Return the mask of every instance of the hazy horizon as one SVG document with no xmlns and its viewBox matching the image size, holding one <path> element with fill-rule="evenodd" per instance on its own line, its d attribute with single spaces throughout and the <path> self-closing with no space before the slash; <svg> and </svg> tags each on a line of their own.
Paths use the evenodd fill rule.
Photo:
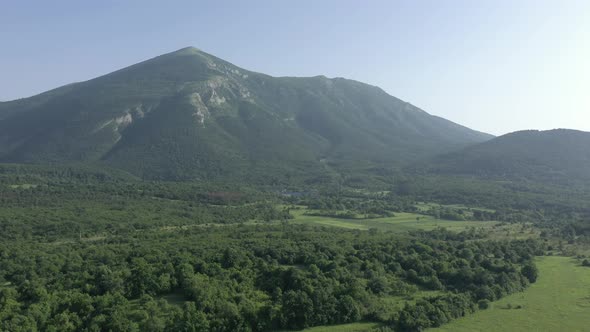
<svg viewBox="0 0 590 332">
<path fill-rule="evenodd" d="M 351 1 L 300 2 L 291 4 L 262 1 L 247 4 L 229 1 L 211 3 L 175 2 L 175 6 L 111 1 L 89 4 L 65 1 L 56 4 L 42 3 L 35 6 L 25 3 L 5 5 L 0 16 L 0 35 L 5 42 L 1 60 L 0 101 L 6 101 L 31 96 L 66 84 L 91 79 L 144 60 L 188 46 L 193 46 L 249 70 L 276 76 L 314 76 L 343 77 L 378 86 L 390 94 L 437 115 L 474 129 L 498 135 L 518 130 L 566 128 L 590 131 L 590 98 L 584 88 L 590 84 L 590 23 L 584 18 L 590 11 L 590 3 L 579 1 L 560 3 L 553 1 L 483 1 L 476 3 L 465 1 L 452 1 L 442 4 L 432 1 L 375 1 L 369 6 L 360 6 Z"/>
</svg>

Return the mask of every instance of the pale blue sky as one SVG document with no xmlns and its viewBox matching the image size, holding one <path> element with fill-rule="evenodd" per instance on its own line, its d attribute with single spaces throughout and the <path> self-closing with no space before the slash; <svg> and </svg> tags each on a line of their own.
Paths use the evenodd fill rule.
<svg viewBox="0 0 590 332">
<path fill-rule="evenodd" d="M 590 131 L 590 0 L 465 0 L 349 1 L 343 0 L 251 1 L 46 1 L 8 0 L 0 2 L 0 100 L 9 100 L 28 96 L 65 84 L 89 79 L 155 56 L 187 46 L 194 46 L 245 68 L 277 76 L 312 76 L 345 77 L 380 86 L 389 93 L 435 114 L 476 129 L 496 134 L 522 129 L 572 128 Z"/>
</svg>

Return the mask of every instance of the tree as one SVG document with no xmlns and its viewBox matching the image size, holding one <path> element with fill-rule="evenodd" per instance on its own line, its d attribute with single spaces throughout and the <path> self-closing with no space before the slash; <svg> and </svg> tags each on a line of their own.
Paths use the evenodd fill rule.
<svg viewBox="0 0 590 332">
<path fill-rule="evenodd" d="M 4 320 L 0 322 L 0 330 L 4 331 L 25 332 L 38 331 L 38 327 L 34 320 L 30 317 L 21 315 L 15 315 L 9 320 Z"/>
<path fill-rule="evenodd" d="M 67 310 L 56 315 L 48 325 L 47 327 L 47 331 L 64 331 L 62 332 L 76 331 L 78 326 L 81 324 L 81 319 L 73 313 L 68 312 Z"/>
<path fill-rule="evenodd" d="M 182 314 L 182 319 L 177 320 L 175 328 L 177 331 L 188 332 L 194 332 L 209 331 L 209 324 L 207 320 L 206 315 L 201 311 L 197 310 L 195 302 L 187 302 L 183 305 Z"/>
<path fill-rule="evenodd" d="M 478 308 L 481 310 L 485 310 L 489 308 L 490 306 L 490 301 L 486 299 L 482 299 L 480 300 L 479 300 L 477 304 L 478 304 Z"/>
<path fill-rule="evenodd" d="M 388 290 L 388 282 L 386 278 L 384 277 L 375 275 L 368 281 L 367 285 L 368 287 L 373 293 L 378 295 L 384 293 Z"/>
<path fill-rule="evenodd" d="M 145 294 L 155 295 L 158 289 L 158 284 L 155 278 L 155 274 L 152 268 L 143 257 L 133 259 L 131 266 L 131 272 L 129 292 L 132 297 L 139 297 Z"/>
<path fill-rule="evenodd" d="M 15 313 L 19 310 L 19 302 L 17 301 L 18 293 L 15 289 L 11 288 L 0 288 L 0 321 L 3 321 L 12 314 Z"/>
<path fill-rule="evenodd" d="M 360 309 L 356 301 L 349 295 L 344 295 L 338 302 L 338 307 L 341 318 L 341 322 L 344 323 L 355 322 L 360 320 L 361 316 Z"/>
<path fill-rule="evenodd" d="M 296 291 L 290 290 L 283 294 L 283 316 L 285 319 L 285 327 L 292 329 L 302 329 L 309 326 L 309 320 L 313 315 L 314 308 L 313 307 L 313 303 L 307 294 L 307 293 L 300 291 Z"/>
<path fill-rule="evenodd" d="M 522 268 L 521 272 L 523 276 L 524 276 L 532 283 L 536 282 L 538 275 L 538 270 L 535 264 L 533 263 L 528 263 Z"/>
</svg>

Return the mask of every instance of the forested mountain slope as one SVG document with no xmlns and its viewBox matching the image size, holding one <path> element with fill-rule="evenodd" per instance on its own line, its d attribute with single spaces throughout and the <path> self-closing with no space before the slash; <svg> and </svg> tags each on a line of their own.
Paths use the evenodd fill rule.
<svg viewBox="0 0 590 332">
<path fill-rule="evenodd" d="M 513 179 L 523 179 L 544 182 L 577 182 L 590 180 L 590 133 L 573 130 L 560 129 L 547 131 L 524 131 L 508 134 L 483 143 L 468 147 L 460 151 L 450 153 L 437 157 L 426 166 L 432 171 L 443 174 L 462 174 L 475 175 L 483 177 Z"/>
<path fill-rule="evenodd" d="M 283 180 L 301 176 L 311 179 L 334 176 L 344 169 L 369 169 L 383 166 L 394 167 L 491 139 L 490 135 L 480 133 L 427 113 L 386 93 L 377 87 L 341 78 L 329 79 L 322 76 L 306 78 L 274 77 L 245 70 L 194 48 L 184 48 L 85 82 L 71 84 L 33 97 L 0 104 L 0 162 L 53 163 L 77 162 L 106 164 L 148 179 L 204 179 L 227 178 L 251 179 L 260 178 L 270 181 L 275 177 Z"/>
</svg>

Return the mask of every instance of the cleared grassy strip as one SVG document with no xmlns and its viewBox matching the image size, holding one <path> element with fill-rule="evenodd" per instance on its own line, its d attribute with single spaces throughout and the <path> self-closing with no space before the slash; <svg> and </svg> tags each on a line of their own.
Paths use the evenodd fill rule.
<svg viewBox="0 0 590 332">
<path fill-rule="evenodd" d="M 421 211 L 426 211 L 432 208 L 448 208 L 453 209 L 472 210 L 476 210 L 490 212 L 492 213 L 496 211 L 495 210 L 486 208 L 476 207 L 469 207 L 465 205 L 457 204 L 446 204 L 448 205 L 443 204 L 424 202 L 417 202 L 416 207 Z"/>
<path fill-rule="evenodd" d="M 364 225 L 358 221 L 350 221 L 339 219 L 319 217 L 319 219 L 312 219 L 306 220 L 302 219 L 298 220 L 299 222 L 312 223 L 317 225 L 338 227 L 352 229 L 368 230 L 371 227 Z M 311 218 L 317 218 L 316 216 Z"/>
<path fill-rule="evenodd" d="M 293 222 L 328 226 L 341 227 L 351 229 L 367 230 L 373 228 L 388 231 L 432 230 L 438 227 L 444 227 L 450 230 L 459 231 L 463 230 L 469 227 L 479 227 L 490 228 L 499 223 L 496 222 L 466 221 L 438 220 L 431 216 L 411 213 L 398 213 L 393 217 L 369 219 L 343 219 L 331 217 L 304 215 L 309 210 L 303 209 L 290 211 L 295 217 Z"/>
<path fill-rule="evenodd" d="M 8 186 L 12 189 L 28 189 L 35 188 L 39 185 L 33 184 L 18 184 Z"/>
<path fill-rule="evenodd" d="M 571 331 L 590 331 L 590 268 L 580 266 L 575 260 L 565 257 L 543 257 L 538 259 L 539 275 L 539 280 L 524 292 L 511 295 L 492 304 L 492 308 L 455 321 L 441 328 L 428 330 L 433 331 L 473 332 L 480 331 L 492 332 L 517 331 L 547 331 L 552 332 Z M 509 304 L 511 308 L 521 306 L 522 309 L 507 309 Z"/>
<path fill-rule="evenodd" d="M 376 323 L 367 322 L 365 323 L 355 323 L 338 325 L 330 326 L 322 326 L 304 329 L 303 331 L 308 332 L 364 332 L 380 326 L 380 324 Z"/>
</svg>

